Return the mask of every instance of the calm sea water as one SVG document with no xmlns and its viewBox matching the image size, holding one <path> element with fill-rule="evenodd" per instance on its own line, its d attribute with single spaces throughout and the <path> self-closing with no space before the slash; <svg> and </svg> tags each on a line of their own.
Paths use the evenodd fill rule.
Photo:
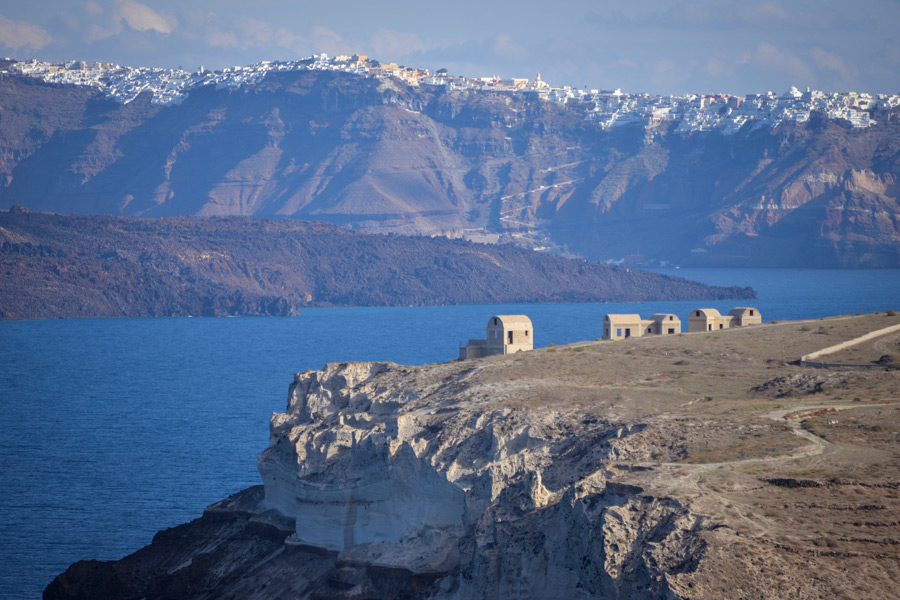
<svg viewBox="0 0 900 600">
<path fill-rule="evenodd" d="M 765 320 L 785 320 L 900 309 L 900 271 L 832 271 L 683 269 L 664 272 L 715 284 L 753 286 L 761 296 L 754 302 L 676 302 L 633 304 L 518 305 L 364 309 L 309 309 L 296 318 L 142 319 L 0 322 L 0 598 L 38 598 L 51 579 L 77 559 L 117 559 L 149 543 L 156 531 L 197 518 L 206 505 L 259 481 L 255 459 L 268 442 L 268 421 L 272 412 L 283 410 L 292 373 L 342 360 L 386 360 L 413 365 L 455 359 L 460 342 L 483 335 L 487 320 L 492 314 L 526 313 L 533 319 L 537 347 L 598 338 L 606 312 L 673 312 L 682 316 L 699 306 L 727 309 L 743 303 L 758 307 Z"/>
</svg>

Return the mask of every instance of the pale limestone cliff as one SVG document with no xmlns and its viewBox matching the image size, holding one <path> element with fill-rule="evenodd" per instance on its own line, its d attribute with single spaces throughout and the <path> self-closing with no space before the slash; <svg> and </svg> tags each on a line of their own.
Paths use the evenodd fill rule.
<svg viewBox="0 0 900 600">
<path fill-rule="evenodd" d="M 342 363 L 296 376 L 290 390 L 287 410 L 272 417 L 270 447 L 259 456 L 259 468 L 265 487 L 265 505 L 296 519 L 296 530 L 286 543 L 338 551 L 342 560 L 431 574 L 446 574 L 440 588 L 443 597 L 471 598 L 680 597 L 668 587 L 665 574 L 689 569 L 701 556 L 704 544 L 695 533 L 706 525 L 676 500 L 643 497 L 639 487 L 609 482 L 605 473 L 609 461 L 630 453 L 622 442 L 641 427 L 624 428 L 604 421 L 577 425 L 557 410 L 512 411 L 478 400 L 486 385 L 467 385 L 466 378 L 479 367 L 442 366 L 443 376 L 419 382 L 419 369 L 381 363 Z"/>
<path fill-rule="evenodd" d="M 272 417 L 271 444 L 258 459 L 265 486 L 255 486 L 209 507 L 201 518 L 159 533 L 150 545 L 118 561 L 78 561 L 47 586 L 44 599 L 119 598 L 125 600 L 421 599 L 516 598 L 851 600 L 893 598 L 900 583 L 900 542 L 896 535 L 900 501 L 900 462 L 896 461 L 900 426 L 898 331 L 882 335 L 829 355 L 830 366 L 811 370 L 796 363 L 796 358 L 900 323 L 897 310 L 879 314 L 725 330 L 721 332 L 635 338 L 620 342 L 588 342 L 483 359 L 417 367 L 366 363 L 337 363 L 294 377 L 286 411 Z"/>
</svg>

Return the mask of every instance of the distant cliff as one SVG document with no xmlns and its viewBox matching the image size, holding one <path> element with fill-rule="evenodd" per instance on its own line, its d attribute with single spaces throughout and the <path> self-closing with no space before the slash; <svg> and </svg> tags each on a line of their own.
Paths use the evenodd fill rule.
<svg viewBox="0 0 900 600">
<path fill-rule="evenodd" d="M 450 239 L 356 233 L 323 223 L 242 218 L 205 218 L 183 217 L 158 219 L 41 214 L 18 208 L 0 214 L 0 318 L 14 319 L 135 316 L 213 315 L 294 315 L 304 306 L 405 306 L 531 302 L 585 302 L 742 298 L 756 297 L 752 289 L 715 287 L 652 273 L 564 258 L 505 245 L 485 245 Z"/>
<path fill-rule="evenodd" d="M 599 260 L 690 265 L 829 267 L 897 267 L 900 263 L 900 109 L 871 111 L 877 125 L 861 130 L 814 112 L 809 122 L 756 127 L 752 119 L 732 136 L 716 131 L 678 132 L 672 123 L 626 125 L 605 131 L 585 117 L 588 105 L 544 102 L 532 94 L 453 90 L 437 86 L 409 87 L 397 81 L 322 71 L 272 72 L 259 82 L 229 89 L 198 88 L 179 105 L 164 107 L 151 103 L 150 91 L 123 106 L 91 89 L 52 85 L 17 76 L 0 80 L 0 205 L 22 204 L 33 210 L 138 216 L 217 215 L 288 217 L 327 221 L 369 231 L 509 241 L 528 247 L 547 247 Z"/>
</svg>

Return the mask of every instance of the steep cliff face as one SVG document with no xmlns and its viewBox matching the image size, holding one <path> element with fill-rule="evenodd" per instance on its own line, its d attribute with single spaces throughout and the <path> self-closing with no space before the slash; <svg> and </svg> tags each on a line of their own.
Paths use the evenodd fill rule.
<svg viewBox="0 0 900 600">
<path fill-rule="evenodd" d="M 715 132 L 678 133 L 671 124 L 625 126 L 606 131 L 585 119 L 585 106 L 556 104 L 525 94 L 462 91 L 430 86 L 411 88 L 391 80 L 368 79 L 341 73 L 304 71 L 271 73 L 259 83 L 228 89 L 201 88 L 193 91 L 181 105 L 162 108 L 143 95 L 123 107 L 85 89 L 52 86 L 14 76 L 0 80 L 0 204 L 22 204 L 33 210 L 136 216 L 236 215 L 323 220 L 373 232 L 458 236 L 575 252 L 587 258 L 706 265 L 889 267 L 900 265 L 900 229 L 897 181 L 900 177 L 900 109 L 872 115 L 878 124 L 862 131 L 815 114 L 806 124 L 786 123 L 776 128 L 747 126 L 731 136 Z"/>
<path fill-rule="evenodd" d="M 900 341 L 896 332 L 866 342 L 833 360 L 849 364 L 810 372 L 790 361 L 811 351 L 900 323 L 900 315 L 883 314 L 756 326 L 718 332 L 636 338 L 620 342 L 591 342 L 470 361 L 413 367 L 384 363 L 338 363 L 294 376 L 285 411 L 271 416 L 269 447 L 257 458 L 263 483 L 209 507 L 200 519 L 158 534 L 151 545 L 116 562 L 77 562 L 48 586 L 44 598 L 330 598 L 540 599 L 557 598 L 687 599 L 692 598 L 890 598 L 900 577 L 896 520 L 899 509 L 900 467 L 894 459 L 900 416 L 896 393 L 900 372 L 880 358 Z"/>
<path fill-rule="evenodd" d="M 703 556 L 705 520 L 674 500 L 643 497 L 639 487 L 608 482 L 604 466 L 615 456 L 626 454 L 618 442 L 632 430 L 599 420 L 573 439 L 558 411 L 546 410 L 523 416 L 475 402 L 460 403 L 452 396 L 473 368 L 452 367 L 446 377 L 420 388 L 407 385 L 416 379 L 416 370 L 387 364 L 347 363 L 329 365 L 322 371 L 298 374 L 291 388 L 287 411 L 272 416 L 270 447 L 258 458 L 265 489 L 265 505 L 296 519 L 296 530 L 287 542 L 338 551 L 340 558 L 422 574 L 444 574 L 445 596 L 464 598 L 676 597 L 666 584 L 665 573 L 689 568 Z"/>
</svg>

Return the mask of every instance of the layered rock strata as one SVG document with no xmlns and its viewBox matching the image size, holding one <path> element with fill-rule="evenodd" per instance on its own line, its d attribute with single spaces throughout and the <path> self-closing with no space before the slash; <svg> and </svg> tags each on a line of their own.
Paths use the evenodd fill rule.
<svg viewBox="0 0 900 600">
<path fill-rule="evenodd" d="M 149 90 L 123 106 L 88 88 L 49 85 L 29 78 L 7 77 L 0 82 L 0 208 L 19 203 L 34 211 L 131 216 L 230 215 L 319 220 L 376 233 L 443 235 L 481 241 L 501 241 L 596 260 L 616 260 L 638 265 L 896 268 L 900 261 L 900 107 L 870 109 L 872 126 L 863 129 L 813 110 L 803 122 L 786 122 L 769 129 L 758 111 L 730 136 L 720 131 L 690 131 L 670 120 L 631 123 L 605 129 L 594 120 L 596 102 L 547 103 L 534 94 L 481 92 L 426 85 L 411 87 L 391 79 L 366 78 L 328 71 L 271 72 L 259 81 L 225 89 L 195 88 L 181 105 L 161 107 Z"/>
<path fill-rule="evenodd" d="M 441 597 L 483 598 L 672 597 L 664 573 L 687 569 L 701 557 L 704 544 L 695 533 L 708 526 L 677 501 L 642 496 L 640 487 L 607 482 L 606 464 L 622 452 L 620 440 L 638 429 L 596 421 L 574 438 L 555 409 L 524 414 L 453 400 L 468 371 L 455 366 L 453 375 L 432 386 L 415 386 L 416 369 L 381 363 L 328 364 L 324 370 L 297 375 L 291 387 L 287 410 L 272 417 L 270 447 L 258 457 L 265 490 L 265 506 L 296 519 L 296 529 L 286 543 L 338 551 L 341 559 L 441 578 Z"/>
<path fill-rule="evenodd" d="M 898 324 L 900 316 L 890 311 L 880 314 L 610 342 L 587 342 L 477 360 L 413 367 L 384 363 L 338 363 L 294 376 L 285 411 L 272 416 L 270 446 L 258 457 L 263 483 L 208 508 L 200 519 L 158 534 L 151 545 L 116 562 L 76 562 L 46 589 L 45 598 L 201 599 L 350 598 L 512 598 L 739 599 L 889 598 L 900 580 L 896 514 L 900 514 L 900 467 L 895 454 L 900 433 L 899 370 L 881 358 L 897 350 L 900 334 L 890 333 L 848 348 L 839 366 L 808 370 L 795 357 Z"/>
</svg>

